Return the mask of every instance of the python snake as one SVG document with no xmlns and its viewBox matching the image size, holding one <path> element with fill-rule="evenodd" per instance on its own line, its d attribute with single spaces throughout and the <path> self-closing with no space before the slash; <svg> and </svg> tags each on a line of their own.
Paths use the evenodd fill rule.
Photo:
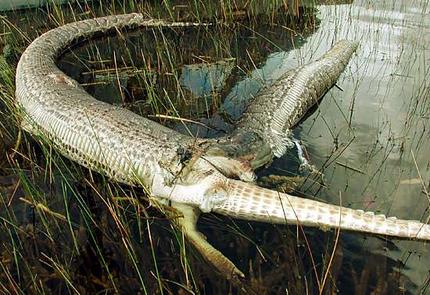
<svg viewBox="0 0 430 295">
<path fill-rule="evenodd" d="M 284 154 L 289 131 L 311 105 L 315 104 L 334 83 L 348 62 L 356 47 L 355 43 L 347 41 L 339 43 L 318 61 L 289 72 L 258 96 L 238 124 L 237 130 L 227 137 L 218 139 L 202 139 L 184 135 L 124 109 L 97 100 L 90 95 L 75 81 L 58 69 L 55 61 L 71 44 L 95 34 L 125 28 L 143 27 L 147 28 L 197 26 L 202 24 L 171 22 L 146 18 L 140 14 L 110 16 L 70 23 L 46 32 L 32 42 L 22 55 L 16 70 L 16 101 L 22 112 L 22 127 L 36 136 L 47 138 L 65 156 L 88 168 L 106 175 L 114 181 L 143 186 L 153 198 L 168 200 L 182 212 L 186 221 L 181 223 L 185 233 L 197 247 L 220 271 L 231 272 L 231 276 L 244 276 L 230 261 L 200 237 L 195 226 L 199 212 L 213 212 L 241 219 L 286 224 L 300 224 L 306 226 L 328 227 L 407 238 L 430 240 L 430 226 L 416 221 L 402 220 L 298 197 L 259 187 L 252 183 L 254 169 L 266 163 L 273 157 Z M 185 162 L 180 158 L 183 151 L 191 152 L 191 159 Z"/>
</svg>

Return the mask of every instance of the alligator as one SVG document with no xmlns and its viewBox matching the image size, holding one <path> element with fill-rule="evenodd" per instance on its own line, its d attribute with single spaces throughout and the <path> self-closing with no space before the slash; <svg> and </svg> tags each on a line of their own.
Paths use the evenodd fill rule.
<svg viewBox="0 0 430 295">
<path fill-rule="evenodd" d="M 290 131 L 311 105 L 315 104 L 334 84 L 348 62 L 357 45 L 349 41 L 341 41 L 317 61 L 288 72 L 271 86 L 261 92 L 247 110 L 232 134 L 217 139 L 194 138 L 175 131 L 123 108 L 98 101 L 85 91 L 78 82 L 69 77 L 56 66 L 56 60 L 68 47 L 94 35 L 120 29 L 166 27 L 173 28 L 205 25 L 198 23 L 172 22 L 148 18 L 137 13 L 96 18 L 70 23 L 51 30 L 41 35 L 30 44 L 21 57 L 16 70 L 16 102 L 20 110 L 22 128 L 43 141 L 48 140 L 62 155 L 84 166 L 107 176 L 112 180 L 134 186 L 142 186 L 152 200 L 172 207 L 182 215 L 174 220 L 186 237 L 216 269 L 234 282 L 245 276 L 232 262 L 210 244 L 197 229 L 196 224 L 200 214 L 212 212 L 235 218 L 280 224 L 298 224 L 302 226 L 326 227 L 412 239 L 430 240 L 430 226 L 417 221 L 403 220 L 303 198 L 260 187 L 254 184 L 255 177 L 254 170 L 270 162 L 272 158 L 284 154 L 289 144 Z"/>
</svg>

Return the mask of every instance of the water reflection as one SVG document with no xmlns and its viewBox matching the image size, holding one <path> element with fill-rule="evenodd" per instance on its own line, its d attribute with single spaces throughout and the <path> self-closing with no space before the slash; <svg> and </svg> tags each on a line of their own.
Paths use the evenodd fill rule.
<svg viewBox="0 0 430 295">
<path fill-rule="evenodd" d="M 73 2 L 69 0 L 4 0 L 0 2 L 0 11 L 6 11 L 11 10 L 24 9 L 38 7 L 44 6 L 48 4 L 61 4 L 69 2 Z"/>
<path fill-rule="evenodd" d="M 211 63 L 206 63 L 186 65 L 182 68 L 180 79 L 180 85 L 189 90 L 192 94 L 198 98 L 204 98 L 210 96 L 212 92 L 220 92 L 225 86 L 226 81 L 235 65 L 235 58 L 229 58 Z"/>
<path fill-rule="evenodd" d="M 325 171 L 325 188 L 304 184 L 299 193 L 319 198 L 357 208 L 365 208 L 405 218 L 426 220 L 428 200 L 423 192 L 429 183 L 429 76 L 430 21 L 427 1 L 362 1 L 347 5 L 323 5 L 318 7 L 319 26 L 315 31 L 289 28 L 286 23 L 272 27 L 263 22 L 230 28 L 223 26 L 202 30 L 145 32 L 129 38 L 126 45 L 114 38 L 104 38 L 66 54 L 61 63 L 66 72 L 87 85 L 87 89 L 97 97 L 130 107 L 139 112 L 191 118 L 214 128 L 159 120 L 184 132 L 190 131 L 201 136 L 215 136 L 231 130 L 231 120 L 237 119 L 253 95 L 288 70 L 318 57 L 340 39 L 360 40 L 360 48 L 338 83 L 341 90 L 333 87 L 316 112 L 294 131 L 306 144 L 313 162 Z M 296 294 L 318 289 L 314 273 L 323 274 L 334 244 L 334 232 L 324 233 L 316 229 L 306 229 L 307 240 L 297 236 L 295 228 L 231 221 L 227 218 L 204 216 L 201 226 L 211 243 L 228 255 L 242 270 L 249 271 L 257 290 L 275 293 L 284 292 L 285 288 Z M 58 212 L 67 211 L 64 206 L 71 208 L 74 233 L 81 244 L 75 249 L 66 224 L 57 224 L 54 228 L 63 252 L 72 255 L 76 263 L 69 267 L 79 270 L 78 280 L 83 284 L 109 286 L 111 282 L 100 282 L 103 267 L 109 268 L 122 282 L 120 290 L 136 291 L 141 286 L 135 269 L 118 240 L 115 230 L 118 225 L 106 208 L 95 196 L 99 189 L 107 195 L 110 188 L 102 187 L 95 190 L 89 185 L 82 185 L 67 173 L 55 188 L 47 187 L 43 177 L 27 177 L 41 185 L 51 209 Z M 401 292 L 405 289 L 426 292 L 429 256 L 428 246 L 421 242 L 389 241 L 357 234 L 343 233 L 339 242 L 327 291 L 362 294 L 375 290 L 380 293 Z M 124 205 L 126 214 L 122 217 L 133 235 L 133 246 L 149 289 L 156 290 L 154 263 L 151 257 L 151 237 L 157 237 L 158 267 L 162 277 L 183 282 L 189 278 L 182 272 L 176 247 L 172 247 L 173 235 L 166 228 L 167 222 L 154 222 L 160 216 L 151 211 L 153 219 L 135 218 L 147 212 L 140 207 L 130 208 Z M 44 269 L 39 260 L 38 247 L 50 256 L 55 256 L 58 246 L 37 242 L 50 227 L 27 204 L 19 203 L 16 199 L 11 199 L 22 226 L 22 241 L 36 245 L 27 252 L 29 261 L 36 261 L 33 267 Z M 212 274 L 197 260 L 192 262 L 199 288 L 210 290 L 228 290 L 215 278 L 205 278 Z M 296 172 L 287 156 L 274 162 L 269 173 L 287 174 Z M 133 66 L 123 75 L 111 70 L 116 62 L 121 67 Z M 108 256 L 109 266 L 101 265 L 97 250 Z M 135 196 L 122 188 L 112 189 L 116 195 Z M 90 272 L 94 281 L 85 278 L 86 271 Z M 68 180 L 77 187 L 70 190 Z M 92 209 L 82 213 L 81 206 Z M 76 197 L 76 190 L 86 197 Z M 19 190 L 18 197 L 26 196 Z"/>
<path fill-rule="evenodd" d="M 430 22 L 428 6 L 425 1 L 357 1 L 352 5 L 318 6 L 321 22 L 318 30 L 293 50 L 272 52 L 264 62 L 243 79 L 235 84 L 221 106 L 232 118 L 237 119 L 252 96 L 257 94 L 262 85 L 268 85 L 286 71 L 319 56 L 331 47 L 335 40 L 343 39 L 360 40 L 360 49 L 337 84 L 342 90 L 332 89 L 316 113 L 299 128 L 301 137 L 307 143 L 313 161 L 325 169 L 327 189 L 323 190 L 322 196 L 332 202 L 410 219 L 427 220 L 429 203 L 428 198 L 430 155 L 426 147 L 430 144 L 428 134 L 429 126 L 428 113 L 429 75 L 428 58 L 430 39 Z M 422 242 L 395 241 L 396 246 L 387 251 L 387 242 L 373 238 L 362 240 L 351 235 L 345 235 L 354 242 L 343 245 L 345 253 L 355 243 L 361 247 L 360 257 L 345 257 L 346 261 L 372 266 L 372 259 L 380 260 L 379 255 L 387 257 L 385 265 L 400 269 L 410 280 L 410 284 L 426 289 L 424 283 L 428 278 L 429 251 Z M 281 159 L 276 161 L 270 170 L 281 174 L 290 169 L 288 160 Z M 407 285 L 404 277 L 397 282 L 401 291 L 401 284 Z M 386 275 L 391 272 L 385 268 Z"/>
<path fill-rule="evenodd" d="M 430 153 L 425 147 L 429 145 L 428 137 L 429 123 L 410 111 L 412 105 L 422 105 L 426 103 L 428 113 L 428 97 L 424 94 L 430 86 L 428 61 L 430 30 L 430 18 L 424 16 L 430 12 L 424 1 L 356 1 L 352 6 L 323 6 L 319 8 L 321 19 L 320 29 L 310 37 L 300 51 L 302 55 L 308 56 L 328 49 L 335 40 L 346 38 L 360 41 L 360 48 L 349 69 L 338 82 L 343 91 L 332 89 L 318 113 L 303 124 L 303 138 L 308 142 L 315 160 L 321 164 L 325 162 L 325 157 L 332 153 L 335 139 L 339 142 L 341 153 L 335 152 L 335 162 L 345 163 L 366 172 L 365 174 L 357 173 L 337 165 L 328 166 L 327 176 L 330 176 L 327 198 L 332 202 L 339 202 L 339 192 L 342 192 L 342 203 L 350 204 L 354 208 L 365 207 L 405 218 L 427 220 L 428 198 L 422 193 L 423 185 L 428 186 Z M 429 251 L 422 242 L 395 242 L 399 250 L 386 252 L 386 255 L 396 260 L 407 261 L 402 271 L 418 286 L 422 286 L 428 276 Z M 374 252 L 381 252 L 385 243 L 370 246 L 367 241 L 362 245 Z M 412 184 L 405 184 L 407 179 L 416 179 L 421 177 L 423 182 Z"/>
</svg>

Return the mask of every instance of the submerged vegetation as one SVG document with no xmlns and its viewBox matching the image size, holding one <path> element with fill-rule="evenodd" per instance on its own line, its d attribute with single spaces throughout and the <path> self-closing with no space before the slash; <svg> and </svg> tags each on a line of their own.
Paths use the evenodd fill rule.
<svg viewBox="0 0 430 295">
<path fill-rule="evenodd" d="M 140 11 L 157 18 L 206 22 L 212 22 L 211 26 L 200 28 L 144 30 L 97 38 L 66 51 L 59 62 L 60 68 L 83 85 L 96 98 L 126 107 L 176 129 L 202 136 L 214 136 L 228 132 L 250 98 L 279 74 L 268 75 L 266 68 L 271 63 L 285 60 L 286 52 L 303 47 L 303 56 L 295 56 L 300 64 L 313 52 L 305 44 L 316 49 L 322 38 L 310 41 L 309 37 L 321 27 L 319 16 L 324 9 L 296 1 L 224 1 L 209 4 L 195 1 L 180 5 L 173 1 L 92 1 L 13 12 L 2 16 L 0 73 L 0 293 L 88 293 L 195 294 L 255 293 L 322 294 L 345 292 L 384 294 L 389 293 L 428 292 L 429 277 L 419 281 L 408 277 L 404 270 L 415 266 L 406 263 L 421 256 L 428 265 L 429 255 L 424 243 L 406 243 L 405 248 L 388 240 L 379 241 L 374 237 L 306 230 L 304 235 L 292 227 L 250 223 L 213 215 L 203 216 L 199 225 L 212 244 L 228 256 L 248 276 L 242 288 L 233 287 L 213 270 L 171 225 L 168 219 L 149 203 L 143 190 L 113 183 L 60 156 L 48 143 L 40 144 L 20 129 L 19 115 L 14 103 L 14 70 L 20 55 L 33 39 L 49 29 L 71 21 L 105 15 Z M 387 181 L 385 176 L 395 149 L 402 159 L 410 152 L 414 162 L 401 163 L 414 177 L 403 179 L 399 171 L 399 182 L 415 182 L 428 198 L 429 154 L 418 157 L 413 151 L 425 153 L 429 127 L 429 67 L 417 57 L 418 62 L 399 66 L 391 77 L 413 77 L 412 86 L 404 89 L 405 95 L 411 95 L 403 124 L 412 140 L 396 138 L 382 112 L 385 96 L 375 103 L 373 112 L 381 118 L 366 146 L 354 145 L 362 153 L 350 154 L 348 147 L 369 130 L 354 124 L 355 110 L 361 103 L 358 98 L 366 87 L 378 94 L 381 87 L 389 87 L 395 81 L 379 82 L 375 88 L 364 73 L 375 71 L 363 60 L 348 73 L 348 88 L 342 86 L 347 107 L 331 98 L 337 117 L 332 120 L 327 106 L 305 123 L 309 133 L 299 127 L 295 132 L 306 141 L 313 141 L 309 153 L 326 174 L 325 183 L 299 173 L 294 155 L 278 159 L 271 170 L 260 171 L 261 184 L 274 174 L 297 176 L 297 193 L 325 198 L 332 182 L 331 192 L 339 191 L 344 204 L 388 211 L 391 206 L 377 207 L 377 197 L 383 193 L 374 188 Z M 354 13 L 353 8 L 343 10 L 334 6 L 329 16 L 336 29 L 341 31 L 339 19 L 349 17 L 342 12 Z M 342 198 L 342 193 L 348 194 L 348 186 L 354 187 L 355 198 Z M 410 212 L 413 218 L 428 217 L 428 211 Z M 317 136 L 330 138 L 330 146 L 321 145 Z M 369 59 L 382 57 L 377 54 L 370 49 Z M 313 124 L 327 125 L 324 132 Z M 419 159 L 427 163 L 427 170 L 423 170 Z M 363 6 L 372 10 L 372 5 L 363 0 Z M 348 157 L 363 156 L 356 163 Z M 387 186 L 383 188 L 393 193 L 396 188 Z M 335 180 L 339 173 L 346 174 L 339 180 Z M 398 65 L 405 60 L 398 56 Z M 286 189 L 281 180 L 278 187 Z M 422 13 L 429 9 L 422 6 Z"/>
</svg>

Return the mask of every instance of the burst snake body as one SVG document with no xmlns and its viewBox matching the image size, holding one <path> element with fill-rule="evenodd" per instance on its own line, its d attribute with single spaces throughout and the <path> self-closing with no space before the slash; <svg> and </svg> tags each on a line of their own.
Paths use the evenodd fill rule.
<svg viewBox="0 0 430 295">
<path fill-rule="evenodd" d="M 169 27 L 196 26 L 200 24 L 166 22 L 161 20 L 145 19 L 141 14 L 128 14 L 93 19 L 67 24 L 45 33 L 32 42 L 22 55 L 16 71 L 16 100 L 22 111 L 22 127 L 31 133 L 47 137 L 62 154 L 86 167 L 106 175 L 115 181 L 144 186 L 152 197 L 169 200 L 185 215 L 182 227 L 189 238 L 218 269 L 230 271 L 231 276 L 242 274 L 231 262 L 202 239 L 196 231 L 195 225 L 199 212 L 214 212 L 233 217 L 258 221 L 328 227 L 408 238 L 430 240 L 430 226 L 416 221 L 403 220 L 301 198 L 259 187 L 246 181 L 253 180 L 252 169 L 260 166 L 273 156 L 281 156 L 285 151 L 286 139 L 290 129 L 304 114 L 311 105 L 315 104 L 336 81 L 355 50 L 357 44 L 347 41 L 340 42 L 318 61 L 289 72 L 259 95 L 239 122 L 236 130 L 228 137 L 215 140 L 197 139 L 179 133 L 124 109 L 97 100 L 87 93 L 78 83 L 59 70 L 55 63 L 60 54 L 78 39 L 86 38 L 109 30 L 134 27 Z M 260 145 L 263 155 L 257 152 L 241 153 L 241 149 L 247 150 L 247 143 Z M 180 159 L 182 150 L 192 151 L 191 160 L 185 162 Z M 230 176 L 236 176 L 243 180 L 234 179 Z M 257 161 L 264 156 L 265 161 Z"/>
</svg>

